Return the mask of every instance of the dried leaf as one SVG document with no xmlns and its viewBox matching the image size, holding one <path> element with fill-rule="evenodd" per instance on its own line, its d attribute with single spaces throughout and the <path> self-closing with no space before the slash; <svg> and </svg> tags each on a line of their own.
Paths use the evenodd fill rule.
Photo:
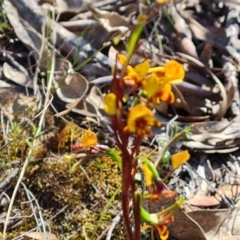
<svg viewBox="0 0 240 240">
<path fill-rule="evenodd" d="M 87 97 L 88 102 L 92 103 L 95 107 L 101 111 L 103 111 L 104 107 L 104 105 L 102 99 L 102 94 L 99 88 L 95 86 L 92 86 L 90 91 Z"/>
<path fill-rule="evenodd" d="M 197 195 L 195 196 L 191 199 L 184 201 L 188 204 L 200 207 L 210 207 L 219 205 L 220 203 L 217 199 L 216 197 L 212 196 Z"/>
<path fill-rule="evenodd" d="M 117 54 L 119 53 L 116 49 L 116 47 L 115 49 L 112 45 L 109 49 L 108 53 L 108 57 L 109 61 L 115 64 L 117 59 Z"/>
<path fill-rule="evenodd" d="M 210 88 L 212 88 L 214 85 L 212 81 L 204 76 L 205 75 L 200 75 L 200 73 L 188 71 L 186 74 L 186 78 L 189 79 L 187 80 L 199 86 L 205 85 L 209 87 Z"/>
<path fill-rule="evenodd" d="M 72 70 L 70 62 L 68 60 L 61 58 L 56 58 L 56 72 L 54 80 L 54 84 L 58 97 L 64 102 L 68 103 L 72 103 L 76 101 L 81 101 L 85 96 L 88 90 L 89 86 L 89 84 L 85 77 L 79 73 Z"/>
<path fill-rule="evenodd" d="M 122 33 L 124 33 L 128 31 L 130 26 L 129 20 L 120 15 L 116 12 L 111 12 L 100 10 L 91 6 L 89 6 L 89 7 L 93 14 L 97 21 L 98 20 L 108 32 L 118 31 Z"/>
<path fill-rule="evenodd" d="M 55 234 L 47 232 L 46 233 L 40 232 L 34 232 L 26 233 L 22 232 L 21 234 L 24 234 L 24 236 L 35 239 L 36 240 L 59 240 L 56 236 Z"/>
<path fill-rule="evenodd" d="M 72 111 L 85 116 L 92 117 L 97 117 L 97 118 L 99 122 L 99 116 L 105 115 L 104 108 L 103 110 L 103 105 L 102 96 L 100 91 L 96 86 L 92 85 L 90 85 L 90 91 L 87 92 L 85 100 L 79 99 L 72 103 L 68 103 L 66 106 L 67 110 L 63 112 L 64 114 L 67 112 Z"/>
<path fill-rule="evenodd" d="M 212 56 L 213 48 L 212 50 L 213 46 L 211 43 L 206 43 L 200 55 L 200 61 L 206 65 L 207 67 L 209 64 L 209 62 Z"/>
<path fill-rule="evenodd" d="M 182 94 L 179 90 L 177 86 L 178 85 L 173 84 L 172 86 L 172 90 L 174 94 L 175 98 L 175 102 L 171 105 L 176 108 L 185 110 L 186 112 L 190 112 L 190 109 L 188 104 L 185 100 Z"/>
<path fill-rule="evenodd" d="M 75 10 L 81 8 L 82 4 L 83 6 L 83 1 L 81 0 L 66 0 L 68 1 L 62 0 L 56 0 L 55 4 L 58 9 L 63 10 L 67 10 L 71 9 Z"/>
<path fill-rule="evenodd" d="M 237 116 L 240 115 L 240 111 L 239 107 L 240 103 L 239 90 L 239 83 L 237 77 L 238 75 L 236 67 L 231 63 L 229 62 L 225 62 L 223 66 L 224 71 L 225 69 L 225 75 L 227 80 L 227 85 L 226 85 L 228 101 L 228 107 L 231 106 L 232 113 Z"/>
<path fill-rule="evenodd" d="M 173 6 L 172 4 L 171 9 L 171 15 L 175 23 L 174 28 L 175 26 L 176 31 L 181 35 L 187 37 L 189 40 L 192 39 L 192 34 L 189 28 L 189 27 L 184 19 L 178 12 L 174 4 Z"/>
<path fill-rule="evenodd" d="M 190 212 L 187 214 L 196 221 L 202 228 L 208 240 L 238 240 L 240 237 L 240 221 L 239 210 L 240 209 L 236 208 L 233 210 L 229 209 L 215 210 L 200 210 L 192 212 Z"/>
<path fill-rule="evenodd" d="M 6 62 L 4 62 L 3 67 L 3 72 L 6 78 L 10 79 L 11 80 L 17 84 L 18 84 L 25 87 L 33 88 L 33 84 L 32 80 L 26 70 L 25 71 L 21 71 L 16 69 L 12 67 Z"/>
<path fill-rule="evenodd" d="M 66 104 L 67 112 L 71 111 L 77 113 L 86 117 L 98 117 L 99 113 L 96 107 L 90 102 L 86 99 L 85 101 L 81 101 L 76 104 Z"/>
<path fill-rule="evenodd" d="M 240 185 L 225 185 L 220 187 L 219 186 L 218 191 L 219 193 L 227 197 L 232 200 L 237 198 L 240 194 Z M 222 200 L 221 196 L 217 193 L 216 192 L 215 196 L 219 201 L 223 201 Z"/>
<path fill-rule="evenodd" d="M 65 102 L 73 102 L 77 99 L 82 99 L 85 95 L 88 90 L 89 85 L 88 82 L 82 74 L 75 72 L 67 75 L 67 77 L 61 82 L 55 83 L 55 86 L 57 94 L 61 100 L 62 100 Z"/>
<path fill-rule="evenodd" d="M 221 95 L 220 97 L 219 93 L 214 93 L 212 92 L 210 86 L 208 90 L 202 87 L 200 87 L 186 81 L 184 81 L 176 85 L 179 90 L 180 90 L 182 94 L 189 94 L 202 98 L 208 98 L 208 99 L 216 102 L 222 100 Z"/>
<path fill-rule="evenodd" d="M 195 45 L 194 44 L 191 39 L 190 39 L 186 37 L 180 37 L 180 35 L 177 39 L 176 44 L 176 48 L 177 46 L 178 51 L 184 53 L 197 59 L 198 59 L 198 56 Z"/>
<path fill-rule="evenodd" d="M 80 19 L 82 20 L 69 21 L 63 22 L 59 22 L 63 27 L 72 32 L 78 33 L 80 32 L 87 31 L 91 29 L 96 29 L 99 25 L 95 20 L 87 19 Z"/>
</svg>

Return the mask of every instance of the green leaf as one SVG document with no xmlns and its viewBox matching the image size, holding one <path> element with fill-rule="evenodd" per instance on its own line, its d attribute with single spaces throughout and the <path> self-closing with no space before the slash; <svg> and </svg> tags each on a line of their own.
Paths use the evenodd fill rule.
<svg viewBox="0 0 240 240">
<path fill-rule="evenodd" d="M 132 32 L 130 36 L 129 40 L 126 47 L 127 49 L 126 61 L 122 69 L 121 75 L 121 79 L 123 77 L 128 65 L 131 58 L 134 52 L 135 48 L 137 44 L 141 34 L 144 28 L 147 18 L 147 16 L 145 15 L 139 15 L 138 18 L 138 24 Z"/>
</svg>

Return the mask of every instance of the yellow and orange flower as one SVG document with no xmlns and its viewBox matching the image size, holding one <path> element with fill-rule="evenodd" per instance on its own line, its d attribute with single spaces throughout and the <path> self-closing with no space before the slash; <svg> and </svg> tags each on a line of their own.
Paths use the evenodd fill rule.
<svg viewBox="0 0 240 240">
<path fill-rule="evenodd" d="M 159 126 L 162 124 L 154 118 L 152 111 L 143 104 L 141 104 L 141 103 L 134 106 L 130 109 L 129 114 L 127 120 L 127 125 L 124 129 L 125 132 L 135 133 L 141 137 L 144 137 L 150 135 L 150 130 L 149 126 Z"/>
<path fill-rule="evenodd" d="M 79 150 L 86 148 L 90 148 L 96 145 L 98 141 L 96 134 L 89 129 L 85 131 L 84 132 L 82 136 L 81 137 L 80 142 L 81 143 L 72 145 L 72 149 L 76 151 Z"/>
<path fill-rule="evenodd" d="M 181 64 L 174 60 L 170 60 L 169 62 L 164 65 L 164 67 L 159 67 L 149 68 L 148 73 L 151 74 L 144 78 L 142 82 L 142 87 L 146 94 L 148 99 L 152 102 L 158 104 L 161 102 L 159 101 L 164 101 L 170 103 L 172 103 L 176 100 L 172 91 L 172 83 L 175 83 L 183 81 L 183 80 L 185 73 L 183 68 Z"/>
<path fill-rule="evenodd" d="M 84 148 L 87 148 L 97 144 L 98 140 L 96 134 L 89 129 L 85 131 L 82 136 L 80 140 L 80 142 Z"/>
<path fill-rule="evenodd" d="M 169 83 L 161 83 L 154 73 L 152 75 L 148 77 L 145 79 L 144 80 L 142 84 L 142 87 L 146 94 L 149 101 L 153 103 L 158 104 L 161 102 L 159 101 L 164 101 L 169 103 L 173 103 L 175 101 L 175 97 L 172 91 L 172 85 Z"/>
<path fill-rule="evenodd" d="M 125 75 L 123 79 L 126 84 L 131 85 L 140 85 L 144 78 L 148 73 L 148 71 L 150 68 L 150 62 L 147 60 L 146 60 L 139 64 L 138 64 L 134 67 L 133 67 L 129 65 L 127 67 Z M 126 56 L 122 55 L 123 54 L 118 54 L 118 60 L 121 65 L 124 65 L 126 61 Z"/>
</svg>

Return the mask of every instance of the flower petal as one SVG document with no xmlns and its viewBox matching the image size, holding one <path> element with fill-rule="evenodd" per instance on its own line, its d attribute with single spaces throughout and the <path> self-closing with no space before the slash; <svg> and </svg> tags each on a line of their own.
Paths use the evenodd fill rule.
<svg viewBox="0 0 240 240">
<path fill-rule="evenodd" d="M 164 67 L 152 67 L 154 68 L 149 68 L 148 73 L 156 73 L 162 76 L 166 75 L 165 74 Z"/>
<path fill-rule="evenodd" d="M 167 227 L 164 225 L 158 225 L 154 227 L 158 230 L 157 231 L 159 236 L 161 240 L 167 240 L 169 236 L 169 233 Z"/>
<path fill-rule="evenodd" d="M 185 75 L 185 72 L 183 66 L 181 64 L 174 60 L 170 60 L 170 61 L 166 63 L 164 67 L 165 75 L 168 78 L 172 80 L 183 80 Z"/>
<path fill-rule="evenodd" d="M 142 165 L 142 169 L 144 173 L 145 180 L 146 186 L 151 186 L 153 183 L 153 175 L 152 171 L 151 171 L 146 163 L 143 163 Z"/>
<path fill-rule="evenodd" d="M 127 60 L 125 55 L 121 54 L 117 54 L 117 56 L 119 63 L 123 66 L 125 64 L 126 60 Z"/>
<path fill-rule="evenodd" d="M 139 64 L 134 67 L 135 70 L 138 75 L 138 82 L 141 82 L 143 79 L 147 74 L 150 67 L 150 64 L 148 60 L 145 60 L 145 61 Z"/>
<path fill-rule="evenodd" d="M 161 100 L 169 103 L 173 103 L 175 101 L 175 97 L 172 91 L 171 92 L 172 87 L 170 83 L 166 83 L 157 94 L 157 97 Z"/>
<path fill-rule="evenodd" d="M 166 3 L 170 0 L 158 0 L 155 2 L 162 4 Z"/>
<path fill-rule="evenodd" d="M 108 94 L 103 97 L 104 107 L 105 112 L 110 115 L 115 115 L 116 113 L 116 95 L 114 93 L 110 93 Z"/>
<path fill-rule="evenodd" d="M 156 117 L 149 115 L 145 116 L 144 118 L 147 122 L 149 126 L 159 126 L 162 124 L 156 119 L 154 118 Z"/>
<path fill-rule="evenodd" d="M 156 77 L 154 76 L 156 75 L 151 75 L 147 77 L 143 80 L 142 85 L 143 90 L 145 91 L 148 98 L 150 98 L 157 93 L 158 89 L 158 81 Z"/>
<path fill-rule="evenodd" d="M 82 146 L 83 147 L 88 148 L 86 147 L 90 147 L 96 144 L 98 141 L 96 134 L 89 129 L 85 131 L 82 136 L 80 142 Z"/>
<path fill-rule="evenodd" d="M 173 155 L 171 159 L 172 168 L 175 170 L 176 169 L 186 162 L 187 161 L 189 160 L 190 156 L 189 152 L 186 150 L 181 152 L 180 152 Z"/>
<path fill-rule="evenodd" d="M 134 85 L 138 84 L 139 80 L 139 77 L 134 68 L 129 65 L 128 64 L 126 71 L 126 75 L 124 77 L 124 82 L 129 85 Z"/>
</svg>

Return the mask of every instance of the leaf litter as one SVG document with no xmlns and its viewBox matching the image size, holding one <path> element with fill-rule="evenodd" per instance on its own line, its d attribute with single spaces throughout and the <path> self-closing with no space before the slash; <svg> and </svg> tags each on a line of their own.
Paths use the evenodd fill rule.
<svg viewBox="0 0 240 240">
<path fill-rule="evenodd" d="M 186 81 L 174 85 L 173 90 L 177 100 L 171 105 L 162 102 L 155 107 L 157 117 L 163 122 L 162 127 L 153 132 L 158 139 L 171 137 L 165 130 L 174 127 L 170 120 L 175 116 L 179 129 L 192 125 L 192 132 L 188 137 L 171 147 L 170 152 L 179 149 L 190 149 L 191 160 L 175 171 L 166 185 L 186 197 L 185 207 L 176 213 L 175 220 L 170 226 L 170 239 L 188 240 L 197 239 L 238 239 L 240 234 L 239 225 L 239 160 L 239 66 L 240 62 L 239 15 L 238 1 L 225 0 L 199 1 L 174 1 L 167 4 L 158 12 L 154 11 L 148 1 L 96 1 L 90 5 L 83 1 L 65 1 L 47 2 L 9 0 L 3 2 L 3 12 L 7 17 L 10 30 L 1 33 L 1 80 L 11 85 L 1 85 L 1 159 L 1 229 L 7 228 L 7 239 L 23 239 L 24 235 L 34 239 L 105 239 L 105 234 L 115 239 L 126 239 L 120 217 L 114 226 L 112 220 L 121 215 L 120 192 L 115 193 L 121 181 L 119 169 L 115 163 L 100 154 L 96 157 L 73 152 L 71 146 L 79 141 L 83 131 L 91 126 L 103 143 L 114 145 L 108 120 L 103 111 L 102 94 L 107 93 L 111 79 L 111 69 L 114 64 L 116 53 L 124 53 L 125 46 L 130 30 L 136 26 L 135 18 L 139 12 L 148 13 L 153 18 L 146 26 L 138 49 L 134 52 L 133 60 L 135 65 L 147 58 L 151 60 L 153 65 L 163 64 L 172 58 L 182 63 L 186 71 Z M 22 181 L 27 187 L 21 187 L 12 207 L 9 204 L 16 181 L 16 171 L 22 168 L 29 149 L 33 149 L 33 159 Z M 45 114 L 45 121 L 41 126 L 40 134 L 36 136 L 37 117 L 41 114 Z M 46 85 L 50 78 L 50 67 L 54 59 L 53 84 L 51 91 L 47 90 Z M 149 153 L 153 147 L 149 138 L 142 149 L 142 154 Z M 71 166 L 79 162 L 82 167 L 77 169 L 74 175 L 70 173 Z M 165 207 L 169 204 L 161 200 L 156 206 L 149 206 L 150 209 Z M 46 109 L 44 103 L 47 94 L 53 95 L 48 104 L 52 108 Z M 161 144 L 155 138 L 154 145 L 161 149 Z M 11 211 L 11 218 L 5 222 L 6 214 Z M 160 154 L 157 150 L 153 160 Z M 109 200 L 115 194 L 115 199 Z M 21 210 L 20 215 L 14 215 Z M 12 221 L 14 217 L 19 221 Z"/>
</svg>

